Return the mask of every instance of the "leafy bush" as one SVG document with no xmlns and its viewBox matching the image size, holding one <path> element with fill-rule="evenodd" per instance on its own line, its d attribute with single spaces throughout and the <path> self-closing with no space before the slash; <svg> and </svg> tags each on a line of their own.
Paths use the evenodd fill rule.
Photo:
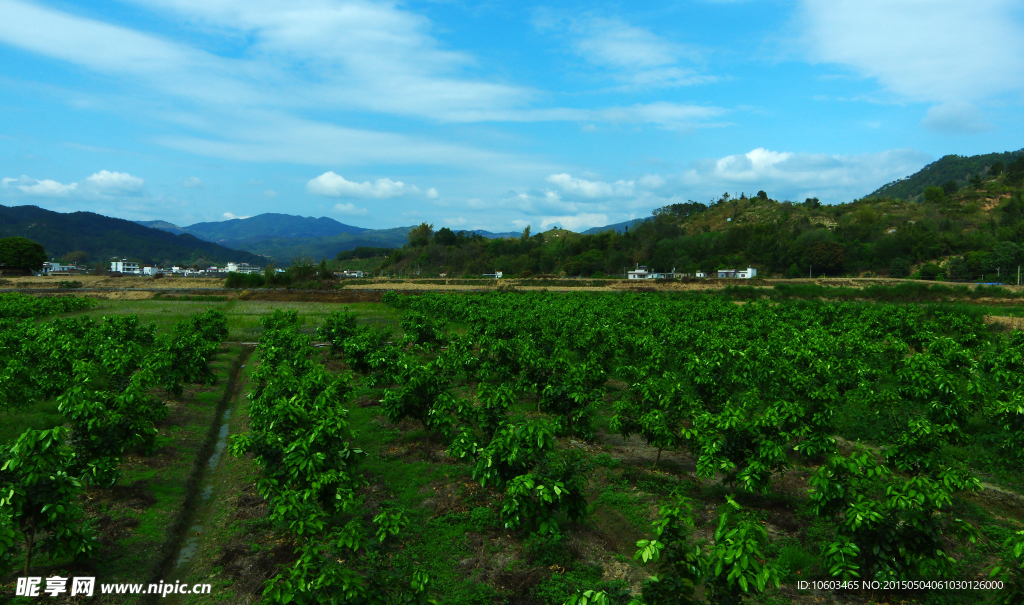
<svg viewBox="0 0 1024 605">
<path fill-rule="evenodd" d="M 497 528 L 500 524 L 499 516 L 491 509 L 487 507 L 475 507 L 470 513 L 470 523 L 474 530 L 478 532 L 483 532 Z"/>
<path fill-rule="evenodd" d="M 564 566 L 571 561 L 571 556 L 566 546 L 563 534 L 533 534 L 524 541 L 524 553 L 529 563 L 546 566 L 559 565 Z"/>
<path fill-rule="evenodd" d="M 230 272 L 225 281 L 225 287 L 230 288 L 262 288 L 265 284 L 265 280 L 264 276 L 256 273 L 246 273 Z"/>
<path fill-rule="evenodd" d="M 905 278 L 910 275 L 910 264 L 905 258 L 894 258 L 889 265 L 889 276 L 895 278 Z"/>
</svg>

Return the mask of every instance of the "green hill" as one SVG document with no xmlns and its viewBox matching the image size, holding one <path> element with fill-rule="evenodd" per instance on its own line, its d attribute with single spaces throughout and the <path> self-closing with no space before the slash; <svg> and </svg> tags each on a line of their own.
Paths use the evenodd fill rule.
<svg viewBox="0 0 1024 605">
<path fill-rule="evenodd" d="M 144 226 L 131 221 L 108 217 L 89 212 L 59 213 L 32 206 L 0 207 L 0 237 L 17 236 L 26 237 L 43 245 L 50 257 L 61 258 L 73 252 L 85 252 L 92 262 L 104 263 L 115 257 L 162 265 L 222 264 L 231 261 L 263 265 L 267 260 L 253 253 L 233 249 L 197 238 L 189 234 L 176 235 L 165 231 Z"/>
<path fill-rule="evenodd" d="M 973 175 L 990 176 L 990 168 L 999 161 L 1005 167 L 1024 154 L 1024 149 L 1017 151 L 971 156 L 948 155 L 926 166 L 915 174 L 884 185 L 865 197 L 872 199 L 888 198 L 910 200 L 915 200 L 921 196 L 926 188 L 934 186 L 941 186 L 946 183 L 953 182 L 960 188 L 968 184 Z"/>
<path fill-rule="evenodd" d="M 410 227 L 397 227 L 399 228 L 376 230 L 366 230 L 358 234 L 344 234 L 328 237 L 302 238 L 276 238 L 232 241 L 232 245 L 245 250 L 271 258 L 280 266 L 286 266 L 293 257 L 311 256 L 315 259 L 327 258 L 332 260 L 340 252 L 360 247 L 385 248 L 397 248 L 405 244 Z"/>
<path fill-rule="evenodd" d="M 768 196 L 731 198 L 727 195 L 711 204 L 677 204 L 656 210 L 653 217 L 635 224 L 626 232 L 607 230 L 587 235 L 557 229 L 525 238 L 488 239 L 455 235 L 443 229 L 388 256 L 381 268 L 387 270 L 419 270 L 426 274 L 477 275 L 498 270 L 508 275 L 545 274 L 569 276 L 620 275 L 638 263 L 660 273 L 674 269 L 682 273 L 711 272 L 717 269 L 755 267 L 761 276 L 880 275 L 899 276 L 922 269 L 924 276 L 944 274 L 953 279 L 1001 280 L 1024 262 L 1024 212 L 1024 156 L 1009 166 L 1009 174 L 988 175 L 962 187 L 924 187 L 918 201 L 871 197 L 844 204 L 823 205 L 812 199 L 802 203 L 774 200 Z M 918 188 L 949 176 L 934 166 L 903 182 L 914 182 Z"/>
</svg>

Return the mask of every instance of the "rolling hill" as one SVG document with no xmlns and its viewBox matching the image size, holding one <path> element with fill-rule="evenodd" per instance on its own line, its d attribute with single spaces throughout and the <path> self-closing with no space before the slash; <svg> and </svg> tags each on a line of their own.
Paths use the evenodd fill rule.
<svg viewBox="0 0 1024 605">
<path fill-rule="evenodd" d="M 992 165 L 998 162 L 1008 165 L 1018 157 L 1024 155 L 1024 148 L 1017 151 L 970 156 L 948 155 L 926 166 L 915 174 L 887 184 L 867 195 L 865 199 L 880 199 L 885 198 L 911 200 L 918 200 L 927 187 L 940 186 L 952 180 L 960 189 L 967 184 L 972 175 L 987 176 Z"/>
<path fill-rule="evenodd" d="M 58 258 L 75 251 L 87 252 L 93 262 L 107 262 L 111 257 L 124 258 L 162 265 L 177 264 L 185 265 L 235 262 L 246 262 L 256 265 L 266 265 L 266 259 L 252 253 L 233 249 L 198 238 L 188 233 L 178 234 L 142 225 L 132 221 L 108 217 L 90 212 L 59 213 L 33 206 L 0 207 L 0 237 L 17 236 L 26 237 L 43 245 L 50 257 Z"/>
</svg>

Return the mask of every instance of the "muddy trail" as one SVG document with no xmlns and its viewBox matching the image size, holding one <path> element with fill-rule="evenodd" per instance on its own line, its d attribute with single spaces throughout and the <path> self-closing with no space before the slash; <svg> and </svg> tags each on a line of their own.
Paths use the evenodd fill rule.
<svg viewBox="0 0 1024 605">
<path fill-rule="evenodd" d="M 210 426 L 202 449 L 197 457 L 186 486 L 186 498 L 173 522 L 172 536 L 159 554 L 161 561 L 152 577 L 148 579 L 147 584 L 173 583 L 177 580 L 185 580 L 191 557 L 195 552 L 202 537 L 203 522 L 216 502 L 214 496 L 217 471 L 226 450 L 229 433 L 229 422 L 234 408 L 243 395 L 241 373 L 254 352 L 253 348 L 246 347 L 234 361 L 222 399 L 218 404 L 214 420 Z M 177 595 L 144 595 L 140 603 L 169 603 L 178 602 Z"/>
</svg>

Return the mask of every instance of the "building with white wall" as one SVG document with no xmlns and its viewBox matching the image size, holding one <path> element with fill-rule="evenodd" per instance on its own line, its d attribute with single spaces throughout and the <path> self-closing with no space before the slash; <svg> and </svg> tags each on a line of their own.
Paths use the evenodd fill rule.
<svg viewBox="0 0 1024 605">
<path fill-rule="evenodd" d="M 136 262 L 131 262 L 123 259 L 120 261 L 112 261 L 110 271 L 113 272 L 119 272 L 123 274 L 141 274 L 140 265 Z"/>
</svg>

